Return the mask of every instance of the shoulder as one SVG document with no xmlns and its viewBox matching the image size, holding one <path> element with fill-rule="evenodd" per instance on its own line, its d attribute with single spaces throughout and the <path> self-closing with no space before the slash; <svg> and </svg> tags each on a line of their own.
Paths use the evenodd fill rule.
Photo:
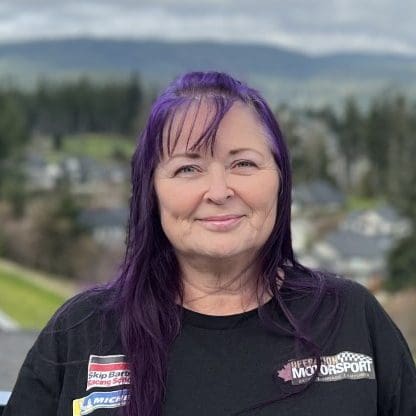
<svg viewBox="0 0 416 416">
<path fill-rule="evenodd" d="M 376 320 L 382 318 L 390 321 L 390 319 L 382 306 L 373 293 L 366 287 L 357 281 L 349 279 L 343 276 L 334 275 L 325 276 L 325 284 L 327 293 L 338 292 L 342 305 L 342 307 L 347 314 L 351 315 L 351 314 L 366 320 L 370 326 Z"/>
<path fill-rule="evenodd" d="M 339 276 L 337 277 L 332 277 L 328 278 L 328 281 L 332 281 L 331 285 L 336 285 L 338 286 L 343 297 L 346 308 L 351 308 L 357 310 L 366 316 L 367 320 L 376 319 L 377 315 L 385 317 L 389 317 L 375 295 L 366 287 L 356 281 Z"/>
<path fill-rule="evenodd" d="M 357 281 L 347 278 L 343 276 L 339 276 L 331 279 L 337 279 L 343 287 L 346 294 L 352 296 L 356 296 L 364 301 L 368 299 L 375 299 L 374 295 L 370 291 L 369 289 Z"/>
<path fill-rule="evenodd" d="M 378 303 L 376 297 L 364 286 L 358 282 L 347 278 L 343 276 L 328 273 L 324 275 L 324 285 L 326 293 L 329 294 L 336 292 L 340 295 L 346 304 L 351 304 L 356 307 L 374 303 Z"/>
<path fill-rule="evenodd" d="M 78 294 L 66 301 L 54 314 L 38 336 L 31 350 L 29 360 L 43 358 L 56 363 L 82 359 L 85 359 L 86 351 L 92 346 L 100 345 L 100 351 L 104 350 L 118 340 L 118 319 L 117 314 L 108 312 L 107 304 L 113 293 L 108 289 L 93 289 Z"/>
<path fill-rule="evenodd" d="M 329 277 L 328 282 L 329 286 L 337 286 L 340 290 L 342 299 L 343 319 L 351 323 L 351 328 L 358 332 L 361 326 L 365 326 L 368 335 L 374 344 L 378 344 L 391 345 L 395 343 L 406 350 L 408 350 L 407 344 L 400 330 L 381 304 L 373 293 L 363 285 L 355 281 L 341 277 Z"/>
<path fill-rule="evenodd" d="M 51 318 L 45 328 L 45 330 L 69 330 L 83 324 L 90 322 L 92 325 L 104 316 L 109 314 L 107 312 L 108 308 L 107 305 L 113 294 L 113 290 L 103 287 L 97 287 L 77 294 L 69 299 L 60 307 L 58 309 Z"/>
<path fill-rule="evenodd" d="M 364 286 L 356 281 L 349 279 L 344 276 L 330 272 L 325 270 L 307 269 L 307 271 L 290 268 L 286 270 L 288 278 L 285 279 L 281 288 L 282 297 L 286 296 L 290 299 L 296 298 L 304 301 L 299 303 L 299 307 L 304 306 L 304 302 L 311 303 L 324 308 L 338 302 L 342 309 L 348 308 L 357 309 L 374 308 L 381 307 L 374 295 Z"/>
</svg>

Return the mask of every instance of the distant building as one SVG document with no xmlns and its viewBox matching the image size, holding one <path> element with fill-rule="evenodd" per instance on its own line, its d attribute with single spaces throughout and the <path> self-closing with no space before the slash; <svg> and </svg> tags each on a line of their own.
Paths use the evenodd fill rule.
<svg viewBox="0 0 416 416">
<path fill-rule="evenodd" d="M 313 250 L 308 254 L 314 259 L 313 266 L 317 264 L 321 267 L 357 280 L 369 287 L 377 287 L 385 279 L 387 270 L 387 258 L 388 254 L 398 240 L 410 232 L 410 225 L 408 221 L 400 217 L 392 207 L 386 206 L 373 210 L 364 210 L 351 212 L 335 231 L 330 232 L 324 239 L 314 244 Z"/>
<path fill-rule="evenodd" d="M 78 222 L 86 227 L 90 230 L 95 241 L 99 244 L 109 247 L 124 245 L 126 236 L 126 229 L 129 211 L 125 206 L 120 208 L 105 208 L 85 210 L 81 213 L 78 219 Z"/>
<path fill-rule="evenodd" d="M 326 181 L 321 180 L 318 180 L 307 183 L 303 183 L 294 187 L 293 192 L 293 210 L 295 214 L 307 210 L 311 212 L 315 211 L 322 212 L 323 210 L 333 212 L 340 210 L 345 205 L 345 197 L 343 193 Z"/>
<path fill-rule="evenodd" d="M 54 188 L 57 180 L 62 176 L 62 170 L 58 163 L 48 163 L 41 155 L 35 154 L 31 154 L 27 156 L 25 166 L 25 172 L 27 180 L 27 186 L 29 190 L 41 190 L 48 191 Z"/>
<path fill-rule="evenodd" d="M 86 156 L 79 156 L 75 157 L 72 156 L 64 158 L 61 162 L 61 167 L 64 175 L 65 175 L 70 179 L 73 184 L 102 183 L 120 183 L 126 180 L 129 174 L 128 169 L 119 165 L 116 163 L 103 163 Z"/>
<path fill-rule="evenodd" d="M 120 184 L 126 181 L 130 175 L 128 166 L 123 166 L 116 163 L 103 163 L 86 156 L 68 156 L 57 162 L 49 162 L 39 154 L 34 153 L 27 156 L 25 170 L 28 182 L 28 186 L 30 190 L 53 190 L 60 179 L 64 178 L 68 179 L 74 188 L 74 192 L 83 193 L 81 192 L 92 193 L 96 185 L 116 184 Z"/>
<path fill-rule="evenodd" d="M 310 221 L 305 218 L 297 217 L 292 219 L 291 223 L 292 241 L 292 245 L 294 250 L 297 254 L 301 254 L 306 252 L 308 244 L 313 235 L 314 231 L 313 226 Z"/>
<path fill-rule="evenodd" d="M 410 232 L 411 223 L 407 219 L 400 217 L 395 209 L 387 205 L 385 205 L 374 210 L 365 210 L 355 211 L 348 214 L 344 221 L 340 226 L 341 229 L 351 231 L 370 236 L 374 236 L 389 235 L 400 239 Z"/>
<path fill-rule="evenodd" d="M 350 231 L 338 230 L 331 233 L 322 241 L 315 244 L 313 251 L 313 257 L 316 258 L 320 266 L 335 272 L 357 280 L 368 286 L 372 281 L 384 279 L 386 274 L 386 254 L 391 248 L 394 242 L 393 238 L 389 236 L 368 236 Z"/>
</svg>

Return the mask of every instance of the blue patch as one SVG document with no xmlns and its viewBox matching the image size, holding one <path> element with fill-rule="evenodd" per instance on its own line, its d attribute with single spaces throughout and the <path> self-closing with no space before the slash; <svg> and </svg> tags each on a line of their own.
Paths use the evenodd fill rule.
<svg viewBox="0 0 416 416">
<path fill-rule="evenodd" d="M 120 390 L 105 392 L 94 392 L 85 397 L 73 400 L 73 416 L 82 416 L 87 415 L 91 413 L 97 409 L 104 408 L 113 408 L 120 407 L 125 405 L 128 399 L 128 390 L 124 389 Z"/>
</svg>

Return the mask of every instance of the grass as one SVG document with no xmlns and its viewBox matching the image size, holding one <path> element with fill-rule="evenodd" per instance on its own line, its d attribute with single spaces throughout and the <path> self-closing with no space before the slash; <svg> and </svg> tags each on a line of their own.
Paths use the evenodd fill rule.
<svg viewBox="0 0 416 416">
<path fill-rule="evenodd" d="M 0 309 L 18 323 L 22 328 L 39 329 L 43 327 L 56 310 L 68 297 L 69 293 L 65 289 L 60 292 L 40 283 L 39 279 L 31 279 L 25 274 L 23 268 L 16 267 L 15 270 L 2 261 L 0 264 Z"/>
<path fill-rule="evenodd" d="M 87 156 L 99 161 L 107 161 L 112 159 L 117 155 L 121 156 L 128 160 L 130 159 L 134 151 L 135 143 L 123 136 L 99 134 L 88 133 L 90 134 L 86 134 L 68 135 L 62 138 L 62 147 L 60 151 L 52 150 L 51 149 L 47 157 L 49 161 L 57 161 L 65 155 L 82 156 Z"/>
<path fill-rule="evenodd" d="M 94 158 L 100 160 L 110 159 L 117 152 L 127 157 L 132 155 L 134 148 L 134 143 L 121 136 L 107 136 L 100 134 L 82 134 L 84 135 L 71 136 L 67 136 L 64 138 L 63 151 L 71 154 L 82 155 L 86 155 Z"/>
<path fill-rule="evenodd" d="M 353 196 L 348 196 L 347 201 L 347 211 L 355 210 L 359 210 L 374 209 L 378 207 L 376 206 L 382 205 L 384 201 L 379 199 Z"/>
</svg>

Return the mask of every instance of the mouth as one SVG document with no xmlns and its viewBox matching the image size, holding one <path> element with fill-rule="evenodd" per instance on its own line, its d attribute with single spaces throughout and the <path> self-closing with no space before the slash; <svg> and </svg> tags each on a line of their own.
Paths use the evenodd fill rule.
<svg viewBox="0 0 416 416">
<path fill-rule="evenodd" d="M 214 231 L 227 231 L 232 229 L 239 224 L 244 216 L 242 215 L 226 215 L 222 216 L 213 216 L 200 219 L 197 220 L 203 227 L 209 230 Z"/>
</svg>

